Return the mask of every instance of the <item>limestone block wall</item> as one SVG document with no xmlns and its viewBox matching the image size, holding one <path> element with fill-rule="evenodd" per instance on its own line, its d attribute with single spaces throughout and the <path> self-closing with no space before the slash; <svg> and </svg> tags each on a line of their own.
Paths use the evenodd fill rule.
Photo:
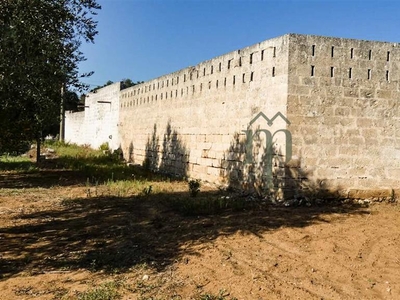
<svg viewBox="0 0 400 300">
<path fill-rule="evenodd" d="M 111 149 L 116 149 L 120 146 L 120 142 L 118 129 L 119 115 L 119 103 L 120 83 L 118 82 L 100 89 L 95 92 L 90 93 L 86 96 L 85 105 L 85 111 L 76 113 L 66 113 L 66 129 L 65 140 L 74 143 L 82 145 L 85 144 L 89 145 L 94 148 L 98 148 L 102 144 L 107 142 Z"/>
<path fill-rule="evenodd" d="M 399 44 L 314 36 L 290 35 L 288 93 L 288 117 L 291 121 L 291 131 L 293 138 L 293 152 L 296 156 L 302 174 L 297 174 L 311 180 L 317 188 L 335 190 L 353 197 L 389 197 L 393 189 L 399 189 L 400 167 L 400 88 L 399 84 L 400 50 Z"/>
<path fill-rule="evenodd" d="M 145 164 L 153 169 L 179 175 L 185 175 L 217 183 L 233 180 L 240 181 L 254 171 L 246 167 L 245 161 L 246 137 L 249 133 L 249 124 L 253 127 L 252 134 L 262 127 L 274 132 L 288 125 L 282 117 L 276 117 L 270 125 L 266 123 L 277 114 L 286 115 L 288 80 L 288 36 L 283 36 L 232 52 L 127 89 L 120 93 L 120 121 L 119 126 L 122 150 L 126 159 L 134 163 Z M 266 134 L 258 134 L 261 146 L 256 149 L 249 149 L 254 152 L 254 156 L 260 155 L 265 147 Z M 275 138 L 275 144 L 285 143 L 286 139 L 278 134 Z M 281 144 L 280 148 L 285 149 Z"/>
<path fill-rule="evenodd" d="M 121 91 L 119 84 L 109 86 L 88 95 L 85 113 L 67 114 L 66 136 L 71 141 L 96 147 L 108 141 L 113 149 L 121 147 L 126 160 L 159 171 L 179 176 L 186 176 L 217 183 L 226 183 L 276 197 L 335 196 L 390 198 L 400 193 L 400 48 L 399 44 L 304 35 L 289 34 L 235 51 Z"/>
</svg>

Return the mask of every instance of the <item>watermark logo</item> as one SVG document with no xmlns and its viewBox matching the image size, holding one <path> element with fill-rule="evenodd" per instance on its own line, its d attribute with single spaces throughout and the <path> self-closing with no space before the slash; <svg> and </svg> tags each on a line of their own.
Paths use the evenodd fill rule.
<svg viewBox="0 0 400 300">
<path fill-rule="evenodd" d="M 279 135 L 283 134 L 285 153 L 284 155 L 286 164 L 292 157 L 292 136 L 289 130 L 286 129 L 287 125 L 291 124 L 289 120 L 280 112 L 276 113 L 272 118 L 268 118 L 263 112 L 259 112 L 249 123 L 247 130 L 242 131 L 246 134 L 246 143 L 245 164 L 253 164 L 257 162 L 254 156 L 254 145 L 255 140 L 260 141 L 265 141 L 265 145 L 261 145 L 264 149 L 264 154 L 262 157 L 263 162 L 258 162 L 264 165 L 263 175 L 267 177 L 272 177 L 273 158 L 279 154 L 276 145 L 275 145 Z M 279 118 L 283 121 L 285 128 L 277 129 L 273 132 L 268 128 L 259 127 L 253 131 L 252 125 L 253 126 L 257 120 L 261 123 L 266 123 L 270 127 L 274 125 L 274 122 Z M 263 134 L 265 138 L 261 138 Z M 281 136 L 280 140 L 282 140 Z"/>
</svg>

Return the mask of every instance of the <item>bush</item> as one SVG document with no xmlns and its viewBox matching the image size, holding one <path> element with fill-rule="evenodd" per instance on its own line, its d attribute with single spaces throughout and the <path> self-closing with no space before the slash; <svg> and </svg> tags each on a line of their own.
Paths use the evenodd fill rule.
<svg viewBox="0 0 400 300">
<path fill-rule="evenodd" d="M 200 180 L 191 180 L 188 182 L 189 192 L 192 197 L 196 197 L 197 195 L 200 191 Z"/>
</svg>

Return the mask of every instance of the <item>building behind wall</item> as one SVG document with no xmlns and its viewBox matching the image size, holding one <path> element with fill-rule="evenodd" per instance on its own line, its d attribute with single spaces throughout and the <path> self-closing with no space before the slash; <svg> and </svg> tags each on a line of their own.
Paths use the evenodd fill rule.
<svg viewBox="0 0 400 300">
<path fill-rule="evenodd" d="M 97 133 L 80 137 L 80 142 L 96 146 L 107 140 L 107 130 L 113 130 L 113 148 L 121 147 L 126 160 L 146 166 L 151 169 L 176 175 L 188 176 L 221 184 L 228 184 L 273 195 L 279 198 L 308 194 L 341 195 L 353 197 L 391 197 L 400 187 L 398 179 L 400 175 L 400 125 L 399 48 L 398 44 L 304 35 L 290 34 L 235 51 L 121 91 L 118 86 L 102 88 L 96 96 L 111 102 L 109 117 L 100 110 L 90 114 L 86 111 L 82 122 L 71 116 L 66 128 L 71 130 L 80 121 L 85 131 Z M 88 106 L 100 105 L 98 101 Z"/>
</svg>

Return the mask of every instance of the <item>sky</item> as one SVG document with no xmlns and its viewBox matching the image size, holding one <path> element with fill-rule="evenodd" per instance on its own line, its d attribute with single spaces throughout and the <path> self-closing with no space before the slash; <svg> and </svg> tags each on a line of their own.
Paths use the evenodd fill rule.
<svg viewBox="0 0 400 300">
<path fill-rule="evenodd" d="M 103 84 L 110 80 L 114 82 L 128 78 L 134 81 L 146 81 L 191 66 L 220 55 L 246 47 L 268 39 L 289 33 L 308 34 L 379 41 L 400 42 L 400 0 L 96 0 L 103 7 L 94 18 L 98 23 L 98 33 L 93 44 L 82 44 L 81 49 L 87 60 L 81 63 L 79 70 L 82 73 L 94 71 L 92 76 L 82 80 L 92 88 Z"/>
</svg>

